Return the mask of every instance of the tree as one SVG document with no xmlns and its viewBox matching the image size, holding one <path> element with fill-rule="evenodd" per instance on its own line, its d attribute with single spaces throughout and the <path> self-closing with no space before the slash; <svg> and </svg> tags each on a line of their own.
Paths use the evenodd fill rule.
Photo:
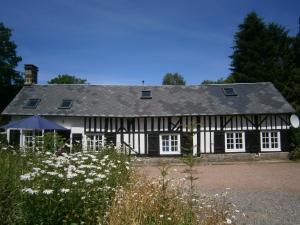
<svg viewBox="0 0 300 225">
<path fill-rule="evenodd" d="M 12 33 L 11 29 L 5 27 L 3 23 L 0 23 L 0 85 L 3 86 L 8 86 L 16 84 L 22 84 L 23 80 L 22 75 L 21 77 L 20 73 L 15 70 L 18 64 L 22 59 L 20 56 L 17 56 L 16 51 L 17 45 L 11 40 Z"/>
<path fill-rule="evenodd" d="M 21 89 L 23 82 L 23 78 L 19 72 L 15 70 L 18 64 L 22 59 L 20 56 L 17 56 L 16 51 L 17 46 L 11 39 L 12 33 L 11 29 L 7 28 L 4 24 L 0 22 L 0 97 L 0 111 L 1 113 L 4 109 L 19 91 Z"/>
<path fill-rule="evenodd" d="M 220 84 L 227 83 L 226 80 L 226 78 L 225 80 L 222 76 L 221 78 L 215 81 L 213 80 L 205 80 L 200 84 Z"/>
<path fill-rule="evenodd" d="M 299 115 L 300 115 L 300 66 L 300 32 L 292 41 L 291 50 L 289 56 L 290 67 L 289 74 L 281 79 L 282 85 L 282 92 L 285 97 L 294 107 Z"/>
<path fill-rule="evenodd" d="M 86 79 L 82 79 L 72 75 L 64 74 L 63 75 L 59 75 L 56 77 L 48 81 L 48 84 L 85 84 L 87 80 Z"/>
<path fill-rule="evenodd" d="M 183 77 L 183 76 L 177 73 L 168 73 L 164 76 L 162 84 L 165 85 L 185 85 L 186 83 L 186 82 Z"/>
<path fill-rule="evenodd" d="M 239 25 L 239 29 L 234 38 L 234 42 L 235 44 L 233 48 L 234 52 L 231 56 L 232 60 L 231 67 L 232 74 L 228 77 L 234 82 L 260 82 L 269 81 L 274 83 L 277 88 L 281 89 L 280 85 L 282 84 L 281 80 L 289 71 L 289 65 L 288 56 L 290 51 L 291 39 L 288 35 L 288 32 L 282 27 L 274 23 L 266 24 L 254 12 L 247 15 L 243 23 Z"/>
<path fill-rule="evenodd" d="M 275 23 L 266 24 L 254 13 L 250 13 L 239 27 L 239 31 L 235 35 L 235 46 L 233 47 L 234 51 L 231 57 L 232 59 L 231 67 L 232 73 L 226 80 L 230 80 L 233 82 L 272 82 L 275 86 L 294 107 L 299 114 L 300 112 L 300 57 L 300 39 L 299 34 L 295 37 L 290 37 L 287 30 L 283 27 Z"/>
</svg>

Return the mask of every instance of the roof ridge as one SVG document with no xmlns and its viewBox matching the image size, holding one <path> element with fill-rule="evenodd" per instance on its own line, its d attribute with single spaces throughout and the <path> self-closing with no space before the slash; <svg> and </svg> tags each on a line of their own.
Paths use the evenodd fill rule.
<svg viewBox="0 0 300 225">
<path fill-rule="evenodd" d="M 126 87 L 190 87 L 209 86 L 216 86 L 235 85 L 248 85 L 267 84 L 272 84 L 272 82 L 256 82 L 254 83 L 229 83 L 211 84 L 201 84 L 183 85 L 141 85 L 143 84 L 137 85 L 119 84 L 35 84 L 32 86 L 107 86 Z"/>
</svg>

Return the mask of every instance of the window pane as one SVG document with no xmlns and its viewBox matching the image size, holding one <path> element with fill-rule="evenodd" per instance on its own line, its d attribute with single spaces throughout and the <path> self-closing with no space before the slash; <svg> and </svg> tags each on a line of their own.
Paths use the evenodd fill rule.
<svg viewBox="0 0 300 225">
<path fill-rule="evenodd" d="M 178 139 L 178 135 L 162 135 L 161 138 L 161 150 L 164 152 L 177 152 L 179 148 L 178 143 L 179 145 Z"/>
<path fill-rule="evenodd" d="M 26 103 L 24 107 L 27 108 L 36 108 L 38 104 L 40 101 L 40 99 L 29 99 Z"/>
<path fill-rule="evenodd" d="M 63 100 L 59 108 L 63 108 L 67 109 L 71 108 L 72 104 L 72 100 Z"/>
<path fill-rule="evenodd" d="M 234 88 L 228 87 L 230 88 L 223 88 L 224 94 L 227 96 L 236 96 L 237 95 Z"/>
<path fill-rule="evenodd" d="M 151 91 L 142 91 L 141 96 L 141 98 L 152 98 L 152 96 Z"/>
<path fill-rule="evenodd" d="M 262 132 L 262 147 L 266 149 L 275 149 L 279 147 L 278 132 L 270 131 L 272 132 Z"/>
</svg>

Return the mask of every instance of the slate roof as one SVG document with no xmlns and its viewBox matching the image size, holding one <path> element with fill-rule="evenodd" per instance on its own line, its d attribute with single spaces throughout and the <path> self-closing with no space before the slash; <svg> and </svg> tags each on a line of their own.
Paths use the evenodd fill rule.
<svg viewBox="0 0 300 225">
<path fill-rule="evenodd" d="M 83 116 L 98 116 L 121 117 L 148 116 L 200 115 L 220 115 L 243 114 L 294 113 L 295 111 L 272 84 L 268 82 L 263 83 L 243 84 L 200 85 L 184 86 L 134 86 L 112 85 L 42 85 L 24 86 L 18 94 L 2 113 L 8 115 L 31 115 L 35 114 L 42 115 Z M 32 98 L 38 98 L 42 100 L 35 109 L 24 108 L 26 101 Z M 63 99 L 72 99 L 73 103 L 71 109 L 58 109 Z M 223 87 L 233 87 L 238 96 L 224 96 Z M 141 90 L 151 90 L 152 94 L 152 99 L 141 99 Z"/>
</svg>

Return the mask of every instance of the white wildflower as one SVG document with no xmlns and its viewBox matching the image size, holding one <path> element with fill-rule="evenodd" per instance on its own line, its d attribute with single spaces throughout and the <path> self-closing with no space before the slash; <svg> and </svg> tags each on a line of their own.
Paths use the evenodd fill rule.
<svg viewBox="0 0 300 225">
<path fill-rule="evenodd" d="M 34 190 L 31 188 L 25 188 L 21 190 L 23 191 L 21 192 L 27 193 L 32 195 L 38 193 L 38 190 Z"/>
<path fill-rule="evenodd" d="M 56 172 L 47 172 L 48 175 L 55 176 L 59 174 Z"/>
<path fill-rule="evenodd" d="M 100 180 L 106 178 L 106 175 L 102 174 L 98 174 L 96 175 L 98 179 L 99 177 Z"/>
<path fill-rule="evenodd" d="M 75 172 L 79 174 L 85 174 L 85 171 L 83 170 L 78 170 L 78 168 Z"/>
<path fill-rule="evenodd" d="M 228 218 L 226 218 L 226 223 L 228 224 L 232 224 L 232 220 Z"/>
<path fill-rule="evenodd" d="M 80 159 L 76 157 L 75 157 L 70 159 L 73 161 L 78 161 Z"/>
<path fill-rule="evenodd" d="M 63 188 L 59 190 L 63 193 L 67 193 L 70 192 L 70 189 L 67 189 Z"/>
<path fill-rule="evenodd" d="M 85 182 L 89 184 L 93 184 L 94 182 L 94 180 L 92 179 L 87 178 L 86 180 L 85 178 Z"/>
<path fill-rule="evenodd" d="M 75 171 L 76 170 L 76 166 L 72 165 L 69 165 L 67 170 L 71 171 Z"/>
<path fill-rule="evenodd" d="M 53 164 L 54 163 L 50 160 L 46 160 L 42 161 L 42 162 L 49 165 Z"/>
<path fill-rule="evenodd" d="M 96 174 L 97 173 L 93 171 L 89 173 L 89 176 L 95 176 Z"/>
<path fill-rule="evenodd" d="M 49 195 L 53 193 L 53 190 L 49 189 L 45 189 L 43 192 L 44 194 Z"/>
<path fill-rule="evenodd" d="M 41 168 L 32 167 L 34 168 L 31 169 L 35 172 L 37 172 L 41 171 Z"/>
<path fill-rule="evenodd" d="M 77 176 L 78 174 L 70 172 L 67 173 L 67 178 L 70 179 L 71 179 Z"/>
<path fill-rule="evenodd" d="M 20 180 L 24 181 L 28 180 L 32 180 L 32 178 L 30 174 L 31 173 L 26 173 L 28 174 L 24 174 L 20 176 Z"/>
</svg>

